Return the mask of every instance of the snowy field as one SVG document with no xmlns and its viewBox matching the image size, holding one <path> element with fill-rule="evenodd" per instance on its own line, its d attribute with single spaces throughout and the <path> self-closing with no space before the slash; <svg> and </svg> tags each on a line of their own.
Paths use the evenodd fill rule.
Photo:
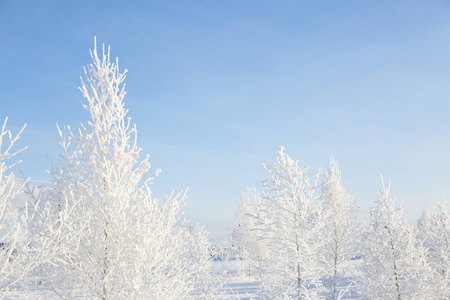
<svg viewBox="0 0 450 300">
<path fill-rule="evenodd" d="M 232 259 L 228 261 L 214 261 L 214 271 L 212 275 L 223 278 L 222 279 L 225 283 L 223 287 L 211 298 L 206 299 L 238 299 L 247 300 L 268 299 L 263 296 L 261 283 L 258 279 L 259 275 L 257 274 L 254 276 L 248 274 L 248 263 L 242 260 Z M 32 295 L 37 299 L 59 299 L 59 297 L 49 289 L 40 289 Z M 356 292 L 351 290 L 340 299 L 362 299 Z M 86 299 L 75 289 L 69 294 L 76 299 Z M 202 296 L 200 291 L 195 290 L 189 295 L 196 299 L 204 299 Z M 327 299 L 325 295 L 319 299 Z M 345 282 L 346 286 L 349 282 Z"/>
<path fill-rule="evenodd" d="M 256 269 L 252 268 L 249 269 L 249 262 L 247 261 L 236 259 L 231 259 L 228 261 L 214 261 L 215 276 L 223 276 L 223 280 L 226 282 L 223 287 L 216 295 L 217 299 L 240 299 L 244 300 L 257 299 L 268 299 L 263 295 L 264 293 L 260 280 L 260 275 Z M 357 292 L 358 287 L 350 283 L 350 279 L 343 281 L 343 286 L 339 287 L 340 292 L 344 290 L 348 287 L 347 292 L 339 299 L 363 299 Z M 199 297 L 200 300 L 200 292 L 196 291 L 191 294 Z M 322 293 L 319 299 L 328 299 L 326 295 Z M 249 275 L 249 271 L 256 273 L 252 275 Z M 296 298 L 294 294 L 292 298 Z"/>
</svg>

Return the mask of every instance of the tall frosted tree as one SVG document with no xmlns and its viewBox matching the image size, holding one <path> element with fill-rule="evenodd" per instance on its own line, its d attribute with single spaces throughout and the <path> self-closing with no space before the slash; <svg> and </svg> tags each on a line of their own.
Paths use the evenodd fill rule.
<svg viewBox="0 0 450 300">
<path fill-rule="evenodd" d="M 191 289 L 188 255 L 189 241 L 188 233 L 182 226 L 184 221 L 181 210 L 186 192 L 173 193 L 161 201 L 152 197 L 150 186 L 153 179 L 160 171 L 149 177 L 149 158 L 139 159 L 140 150 L 136 143 L 136 127 L 131 125 L 123 100 L 126 93 L 123 84 L 126 71 L 120 74 L 117 59 L 115 63 L 110 62 L 110 51 L 103 46 L 103 56 L 98 58 L 97 47 L 90 53 L 93 61 L 85 70 L 86 81 L 82 81 L 81 90 L 85 99 L 82 106 L 89 114 L 90 118 L 73 133 L 69 127 L 59 130 L 59 142 L 63 151 L 58 164 L 53 163 L 50 171 L 52 186 L 47 192 L 47 203 L 42 212 L 38 235 L 53 242 L 52 247 L 57 250 L 51 262 L 41 266 L 41 274 L 53 291 L 60 297 L 66 299 L 81 297 L 88 299 L 183 299 Z"/>
<path fill-rule="evenodd" d="M 421 243 L 416 243 L 414 233 L 411 227 L 406 221 L 402 209 L 390 194 L 390 184 L 386 187 L 381 179 L 382 183 L 375 206 L 371 211 L 370 224 L 364 243 L 364 274 L 362 278 L 366 296 L 371 299 L 395 299 L 399 300 L 414 299 L 430 299 L 428 281 L 430 272 L 425 260 L 426 250 Z"/>
<path fill-rule="evenodd" d="M 427 252 L 427 261 L 431 268 L 431 274 L 429 278 L 429 285 L 431 288 L 430 299 L 450 299 L 450 214 L 446 206 L 445 200 L 438 201 L 438 213 L 432 213 L 424 212 L 424 213 L 418 223 L 418 232 L 419 242 L 423 242 L 428 251 Z"/>
<path fill-rule="evenodd" d="M 348 292 L 350 283 L 349 278 L 355 276 L 354 263 L 351 259 L 357 255 L 357 248 L 361 234 L 361 225 L 357 218 L 358 208 L 352 196 L 347 193 L 341 182 L 341 172 L 337 163 L 332 156 L 322 187 L 320 199 L 323 210 L 324 224 L 323 260 L 327 275 L 325 277 L 324 284 L 327 289 L 327 299 L 342 299 Z"/>
<path fill-rule="evenodd" d="M 265 162 L 264 166 L 270 177 L 262 182 L 265 189 L 265 204 L 264 213 L 260 218 L 261 226 L 263 226 L 262 237 L 268 242 L 270 255 L 270 264 L 266 270 L 263 281 L 269 297 L 281 298 L 285 297 L 299 299 L 313 299 L 318 298 L 317 291 L 321 284 L 320 282 L 321 270 L 319 265 L 320 251 L 319 252 L 322 228 L 320 203 L 317 201 L 316 190 L 318 175 L 315 182 L 311 183 L 307 173 L 308 167 L 298 167 L 298 161 L 293 160 L 285 151 L 285 147 L 280 147 L 275 162 Z"/>
</svg>

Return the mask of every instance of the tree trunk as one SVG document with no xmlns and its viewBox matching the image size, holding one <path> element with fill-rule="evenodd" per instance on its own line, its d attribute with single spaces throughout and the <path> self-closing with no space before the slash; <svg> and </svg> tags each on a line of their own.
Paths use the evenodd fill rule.
<svg viewBox="0 0 450 300">
<path fill-rule="evenodd" d="M 300 254 L 300 248 L 298 245 L 298 241 L 297 243 L 297 286 L 298 300 L 301 300 L 302 297 L 301 292 L 302 294 L 301 288 L 302 290 L 301 273 Z"/>
<path fill-rule="evenodd" d="M 396 262 L 395 257 L 394 245 L 392 237 L 390 236 L 390 240 L 392 255 L 394 271 L 395 283 L 396 284 L 397 298 L 399 300 L 401 300 L 400 284 L 399 283 L 398 271 Z M 390 229 L 389 231 L 389 235 L 392 235 L 391 234 Z"/>
<path fill-rule="evenodd" d="M 301 279 L 301 274 L 300 263 L 298 263 L 297 266 L 298 285 L 297 290 L 298 288 L 298 299 L 301 300 L 301 286 L 302 288 Z"/>
<path fill-rule="evenodd" d="M 337 217 L 338 216 L 334 215 L 334 239 L 335 243 L 334 254 L 334 276 L 332 282 L 332 290 L 333 288 L 332 295 L 332 299 L 335 300 L 337 299 L 337 278 L 338 258 L 339 251 L 338 234 Z"/>
<path fill-rule="evenodd" d="M 107 295 L 108 293 L 108 289 L 106 281 L 106 278 L 108 274 L 108 234 L 106 228 L 104 229 L 105 241 L 105 250 L 104 255 L 105 253 L 103 264 L 103 300 L 107 300 L 108 299 Z"/>
</svg>

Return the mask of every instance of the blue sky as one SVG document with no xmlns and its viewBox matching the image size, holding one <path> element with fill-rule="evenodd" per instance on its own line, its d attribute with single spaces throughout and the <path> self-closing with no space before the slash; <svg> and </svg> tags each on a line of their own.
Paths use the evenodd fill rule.
<svg viewBox="0 0 450 300">
<path fill-rule="evenodd" d="M 302 165 L 310 165 L 312 173 L 319 168 L 325 168 L 332 153 L 341 166 L 344 186 L 355 196 L 363 218 L 374 201 L 379 184 L 378 173 L 392 181 L 392 191 L 403 204 L 408 220 L 415 221 L 425 208 L 433 210 L 437 199 L 450 196 L 450 120 L 450 2 L 442 1 L 188 1 L 0 1 L 0 120 L 9 117 L 9 127 L 16 132 L 24 123 L 29 124 L 19 143 L 29 147 L 20 157 L 24 161 L 14 169 L 36 180 L 49 180 L 44 170 L 50 167 L 46 154 L 56 159 L 60 150 L 51 135 L 56 135 L 56 123 L 74 128 L 89 116 L 81 108 L 82 96 L 78 89 L 84 66 L 90 62 L 89 49 L 93 47 L 93 40 L 111 45 L 111 55 L 119 58 L 120 67 L 128 69 L 126 106 L 138 130 L 138 144 L 151 156 L 152 166 L 163 170 L 153 186 L 154 194 L 160 198 L 172 190 L 190 187 L 186 208 L 186 217 L 206 225 L 214 233 L 231 227 L 240 193 L 249 186 L 260 186 L 260 179 L 267 177 L 261 166 L 264 160 L 273 160 L 280 145 Z"/>
</svg>

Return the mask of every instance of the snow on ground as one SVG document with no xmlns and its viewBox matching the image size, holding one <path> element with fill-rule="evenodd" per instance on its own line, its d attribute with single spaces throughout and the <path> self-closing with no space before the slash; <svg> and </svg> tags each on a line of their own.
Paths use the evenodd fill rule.
<svg viewBox="0 0 450 300">
<path fill-rule="evenodd" d="M 259 279 L 259 273 L 249 274 L 248 266 L 248 262 L 240 259 L 230 258 L 223 260 L 214 260 L 216 270 L 227 269 L 227 273 L 225 275 L 227 278 L 227 282 L 220 292 L 224 294 L 224 296 L 218 296 L 217 299 L 245 299 L 250 300 L 267 299 L 262 296 L 260 291 L 261 285 Z M 351 284 L 351 280 L 349 277 L 344 283 L 345 286 L 338 288 L 342 291 L 346 286 L 350 285 L 348 292 L 342 299 L 362 299 L 360 295 L 356 292 L 358 286 L 354 284 Z M 322 294 L 319 298 L 323 299 L 327 299 L 327 296 Z M 252 272 L 257 272 L 256 270 L 252 270 Z"/>
<path fill-rule="evenodd" d="M 238 299 L 258 299 L 257 294 L 259 287 L 259 282 L 249 276 L 248 278 L 236 278 L 228 282 L 223 290 L 231 297 L 229 298 L 235 297 Z"/>
<path fill-rule="evenodd" d="M 261 294 L 261 284 L 259 280 L 260 276 L 256 269 L 249 269 L 248 261 L 233 257 L 224 258 L 220 257 L 212 260 L 214 264 L 213 271 L 214 276 L 221 277 L 226 282 L 224 285 L 218 292 L 214 299 L 247 300 L 253 300 L 266 299 Z M 34 293 L 34 299 L 58 299 L 58 296 L 48 289 L 42 288 Z M 350 286 L 349 293 L 341 299 L 362 299 L 356 292 L 357 286 L 353 285 Z M 80 293 L 74 288 L 71 292 L 72 297 L 79 299 L 83 299 Z M 196 299 L 203 299 L 200 291 L 195 290 L 190 294 Z M 321 299 L 327 299 L 326 295 L 321 294 Z M 350 278 L 344 285 L 350 284 Z"/>
<path fill-rule="evenodd" d="M 220 295 L 215 299 L 246 300 L 253 300 L 266 299 L 258 294 L 260 286 L 260 282 L 251 276 L 241 276 L 236 274 L 232 276 L 231 275 L 230 279 L 224 287 L 220 291 Z M 58 297 L 49 290 L 41 290 L 35 293 L 36 299 L 58 299 Z M 351 293 L 341 299 L 361 299 L 355 292 L 351 292 Z M 201 297 L 197 291 L 195 291 L 191 294 L 196 298 L 201 299 Z M 82 299 L 82 297 L 75 291 L 71 294 L 76 298 Z M 326 297 L 322 297 L 321 299 L 326 299 Z"/>
</svg>

